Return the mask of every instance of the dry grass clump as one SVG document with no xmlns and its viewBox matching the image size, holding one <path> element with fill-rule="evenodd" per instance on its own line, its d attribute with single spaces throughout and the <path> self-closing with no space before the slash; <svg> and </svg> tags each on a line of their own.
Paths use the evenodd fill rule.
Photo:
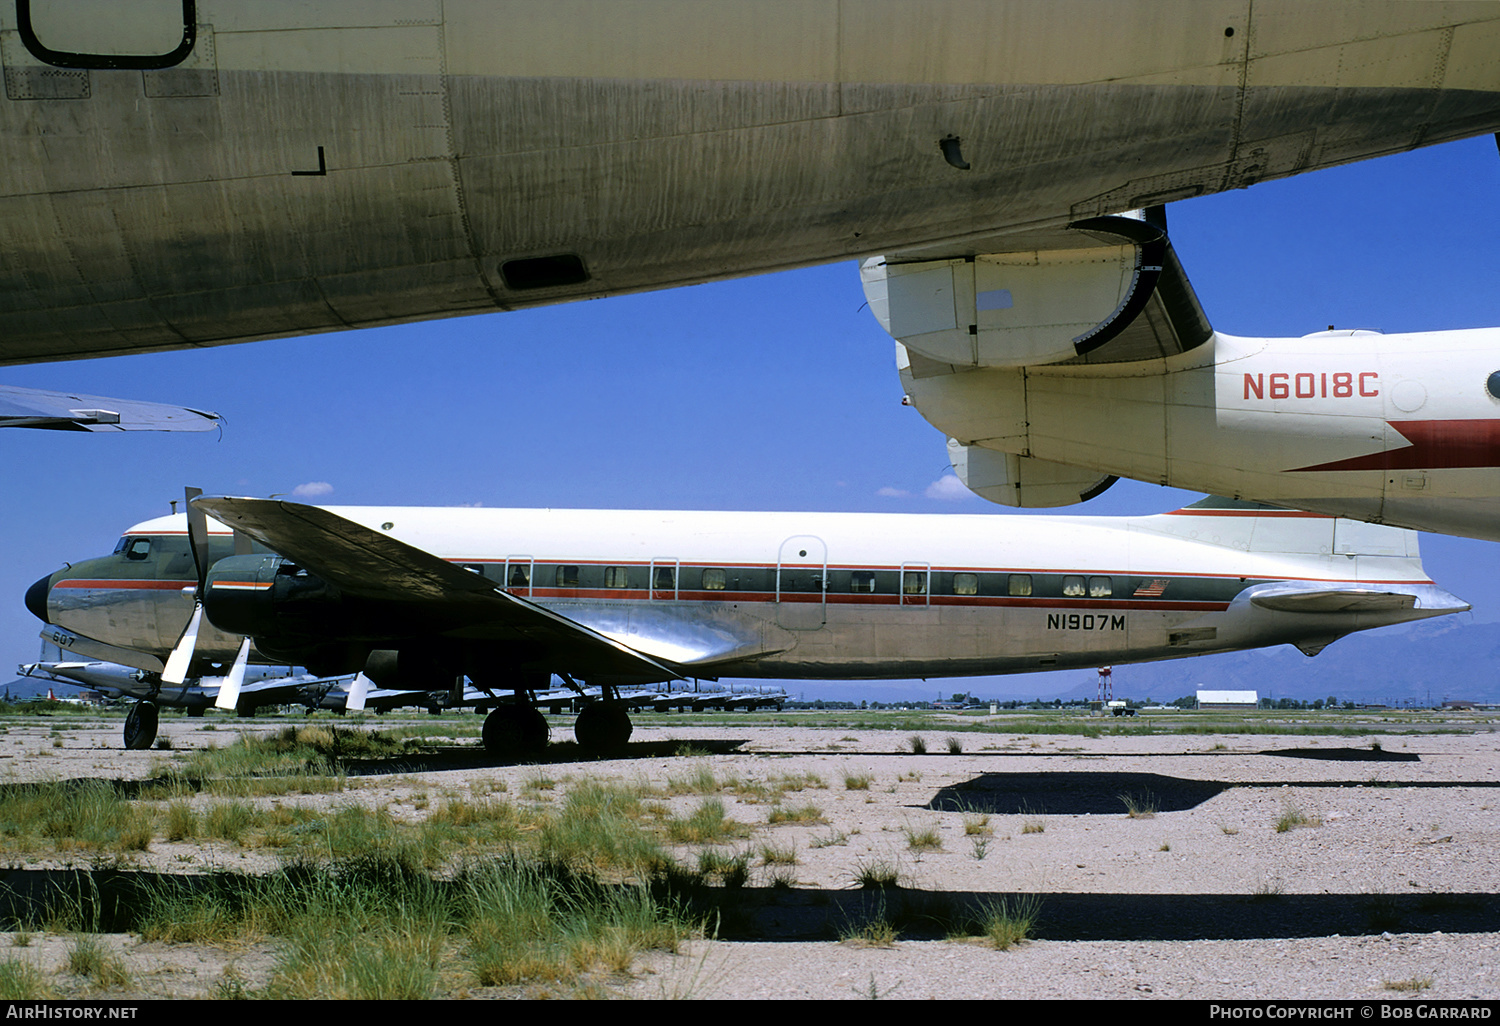
<svg viewBox="0 0 1500 1026">
<path fill-rule="evenodd" d="M 722 802 L 716 798 L 705 799 L 689 816 L 669 819 L 665 825 L 669 839 L 677 843 L 720 843 L 724 841 L 748 836 L 749 828 L 745 825 L 729 819 Z"/>
<path fill-rule="evenodd" d="M 796 824 L 819 824 L 828 822 L 818 806 L 810 804 L 798 806 L 790 806 L 778 804 L 772 807 L 768 812 L 767 821 L 769 825 Z"/>
<path fill-rule="evenodd" d="M 869 790 L 874 778 L 869 772 L 852 773 L 846 772 L 843 777 L 845 790 L 856 790 L 865 791 Z"/>
<path fill-rule="evenodd" d="M 1154 818 L 1158 810 L 1158 803 L 1155 797 L 1146 792 L 1139 794 L 1123 793 L 1118 796 L 1120 801 L 1125 805 L 1128 818 L 1135 819 L 1147 819 Z"/>
<path fill-rule="evenodd" d="M 74 782 L 11 785 L 0 790 L 0 850 L 31 851 L 51 847 L 63 852 L 105 852 L 124 853 L 147 850 L 153 835 L 154 817 L 152 810 L 126 799 L 112 786 L 99 780 Z"/>
<path fill-rule="evenodd" d="M 1430 976 L 1414 976 L 1404 980 L 1384 981 L 1382 985 L 1383 989 L 1398 992 L 1418 992 L 1432 988 L 1435 979 Z"/>
<path fill-rule="evenodd" d="M 936 827 L 930 827 L 916 828 L 908 825 L 903 828 L 908 844 L 908 848 L 914 851 L 927 851 L 940 850 L 942 846 L 941 835 Z"/>
<path fill-rule="evenodd" d="M 973 930 L 998 950 L 1005 951 L 1029 939 L 1039 918 L 1041 905 L 1040 899 L 1035 895 L 1023 895 L 1010 898 L 1004 897 L 982 904 L 972 923 Z"/>
<path fill-rule="evenodd" d="M 34 965 L 23 959 L 12 959 L 0 963 L 0 1001 L 26 1001 L 45 1000 L 56 996 L 48 978 Z"/>
<path fill-rule="evenodd" d="M 1280 833 L 1287 832 L 1298 827 L 1317 827 L 1322 825 L 1321 819 L 1315 816 L 1309 816 L 1294 802 L 1289 800 L 1283 804 L 1282 810 L 1275 824 L 1275 832 Z"/>
<path fill-rule="evenodd" d="M 928 749 L 924 738 L 920 735 L 913 734 L 908 739 L 908 745 L 911 752 L 916 755 L 923 755 L 927 754 Z"/>
<path fill-rule="evenodd" d="M 111 951 L 98 937 L 84 935 L 75 938 L 69 950 L 66 963 L 67 971 L 87 979 L 94 988 L 101 990 L 119 990 L 129 986 L 132 980 L 131 974 L 122 959 Z"/>
</svg>

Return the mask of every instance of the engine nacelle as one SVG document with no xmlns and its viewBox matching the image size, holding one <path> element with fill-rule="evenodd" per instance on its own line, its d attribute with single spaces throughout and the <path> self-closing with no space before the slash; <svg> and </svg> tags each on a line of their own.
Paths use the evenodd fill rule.
<svg viewBox="0 0 1500 1026">
<path fill-rule="evenodd" d="M 1014 507 L 1037 508 L 1072 505 L 1093 498 L 1111 486 L 1118 477 L 1089 470 L 974 446 L 965 446 L 950 438 L 948 444 L 949 459 L 959 479 L 973 491 L 989 501 Z"/>
<path fill-rule="evenodd" d="M 223 632 L 273 640 L 285 636 L 314 637 L 337 633 L 337 625 L 348 616 L 340 591 L 281 556 L 269 554 L 231 556 L 214 563 L 207 576 L 202 606 L 211 623 Z"/>
</svg>

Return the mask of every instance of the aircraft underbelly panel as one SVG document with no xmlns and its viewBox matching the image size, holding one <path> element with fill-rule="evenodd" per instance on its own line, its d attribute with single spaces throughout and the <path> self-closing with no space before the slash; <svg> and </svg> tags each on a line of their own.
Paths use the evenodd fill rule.
<svg viewBox="0 0 1500 1026">
<path fill-rule="evenodd" d="M 1490 130 L 1500 121 L 1500 93 L 1369 87 L 1355 90 L 1279 85 L 1245 94 L 1226 84 L 891 84 L 462 75 L 448 69 L 437 25 L 329 32 L 207 33 L 213 89 L 164 88 L 156 72 L 80 69 L 76 96 L 38 95 L 24 83 L 40 63 L 0 31 L 8 94 L 0 104 L 0 139 L 9 157 L 0 192 L 0 364 L 232 342 L 540 304 L 797 266 L 1030 223 L 1062 220 L 1136 202 L 1170 178 L 1178 195 L 1209 192 L 1365 155 Z M 277 66 L 324 64 L 319 47 L 365 48 L 402 74 L 333 74 Z M 561 254 L 576 257 L 582 277 L 512 283 L 503 263 Z M 947 134 L 961 135 L 970 169 L 960 180 L 936 145 Z M 1235 138 L 1265 140 L 1248 150 L 1236 157 Z M 1319 116 L 1338 123 L 1305 138 Z M 1236 104 L 1254 113 L 1234 130 Z M 279 62 L 277 46 L 307 59 Z"/>
</svg>

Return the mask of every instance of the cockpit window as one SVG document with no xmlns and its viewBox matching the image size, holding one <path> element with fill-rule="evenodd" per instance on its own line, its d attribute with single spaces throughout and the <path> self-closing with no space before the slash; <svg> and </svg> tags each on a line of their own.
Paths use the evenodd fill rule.
<svg viewBox="0 0 1500 1026">
<path fill-rule="evenodd" d="M 133 560 L 143 560 L 148 557 L 150 550 L 150 538 L 129 538 L 123 539 L 126 558 Z"/>
</svg>

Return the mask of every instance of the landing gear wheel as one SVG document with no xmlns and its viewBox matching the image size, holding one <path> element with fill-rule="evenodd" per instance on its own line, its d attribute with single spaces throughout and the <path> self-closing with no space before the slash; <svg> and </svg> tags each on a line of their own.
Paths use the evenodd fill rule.
<svg viewBox="0 0 1500 1026">
<path fill-rule="evenodd" d="M 634 730 L 626 707 L 621 703 L 605 702 L 587 706 L 579 714 L 575 722 L 575 736 L 580 746 L 589 752 L 598 753 L 617 751 L 625 746 Z"/>
<path fill-rule="evenodd" d="M 482 738 L 485 749 L 490 755 L 500 757 L 537 754 L 545 749 L 549 734 L 549 728 L 543 715 L 531 706 L 511 704 L 497 707 L 487 716 L 482 729 Z"/>
<path fill-rule="evenodd" d="M 135 704 L 127 715 L 123 732 L 124 747 L 128 750 L 149 750 L 157 735 L 158 727 L 158 709 L 152 702 L 140 701 Z"/>
</svg>

